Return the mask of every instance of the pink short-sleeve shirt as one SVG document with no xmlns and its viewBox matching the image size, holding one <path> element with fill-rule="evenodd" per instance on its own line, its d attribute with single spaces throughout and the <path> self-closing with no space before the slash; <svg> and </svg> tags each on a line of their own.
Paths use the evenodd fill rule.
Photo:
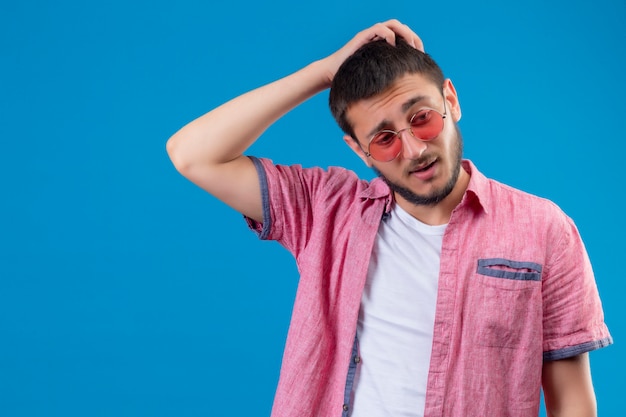
<svg viewBox="0 0 626 417">
<path fill-rule="evenodd" d="M 424 417 L 460 417 L 490 415 L 518 417 L 538 416 L 543 361 L 562 359 L 609 345 L 613 341 L 604 322 L 602 308 L 591 266 L 583 243 L 573 222 L 552 202 L 520 191 L 484 177 L 470 161 L 463 161 L 463 168 L 472 176 L 464 198 L 453 212 L 443 239 L 433 341 Z M 295 258 L 301 274 L 271 417 L 329 417 L 350 415 L 345 393 L 363 287 L 378 226 L 393 203 L 392 193 L 382 180 L 365 181 L 343 168 L 322 169 L 275 165 L 270 160 L 253 158 L 260 178 L 264 210 L 264 223 L 248 222 L 261 238 L 276 240 L 289 250 Z"/>
</svg>

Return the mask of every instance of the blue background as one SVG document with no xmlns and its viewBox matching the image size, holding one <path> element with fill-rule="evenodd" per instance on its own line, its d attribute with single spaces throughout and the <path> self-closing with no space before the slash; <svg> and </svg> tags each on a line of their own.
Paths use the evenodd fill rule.
<svg viewBox="0 0 626 417">
<path fill-rule="evenodd" d="M 258 241 L 235 213 L 178 175 L 165 153 L 165 141 L 184 124 L 234 96 L 285 75 L 336 50 L 361 29 L 393 16 L 410 25 L 423 39 L 427 50 L 455 83 L 462 105 L 466 154 L 486 175 L 557 202 L 576 222 L 589 250 L 615 345 L 590 354 L 600 416 L 623 414 L 623 398 L 616 383 L 624 374 L 624 276 L 621 264 L 624 252 L 623 180 L 626 82 L 626 5 L 624 0 L 520 2 L 349 1 L 281 2 L 115 1 L 104 2 L 4 1 L 0 9 L 0 128 L 2 144 L 0 155 L 0 416 L 269 416 L 298 277 L 294 261 L 278 244 Z M 322 93 L 281 119 L 249 152 L 282 163 L 348 166 L 367 178 L 372 175 L 344 144 L 326 106 L 327 93 Z"/>
</svg>

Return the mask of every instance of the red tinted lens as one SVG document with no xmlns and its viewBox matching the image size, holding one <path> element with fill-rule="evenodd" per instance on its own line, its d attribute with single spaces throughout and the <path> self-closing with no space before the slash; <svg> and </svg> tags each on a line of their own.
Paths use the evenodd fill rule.
<svg viewBox="0 0 626 417">
<path fill-rule="evenodd" d="M 412 117 L 410 122 L 413 135 L 418 138 L 425 141 L 431 140 L 437 137 L 443 129 L 443 116 L 434 110 L 426 109 L 417 113 Z"/>
<path fill-rule="evenodd" d="M 376 134 L 369 144 L 369 153 L 377 161 L 385 162 L 393 160 L 400 152 L 402 147 L 402 143 L 395 131 L 382 131 Z"/>
</svg>

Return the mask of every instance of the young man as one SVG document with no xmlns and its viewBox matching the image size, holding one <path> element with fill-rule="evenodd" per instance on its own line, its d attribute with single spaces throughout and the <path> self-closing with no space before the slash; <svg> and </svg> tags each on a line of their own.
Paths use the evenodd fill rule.
<svg viewBox="0 0 626 417">
<path fill-rule="evenodd" d="M 573 222 L 552 203 L 485 178 L 470 161 L 462 160 L 462 140 L 457 124 L 462 114 L 454 85 L 422 49 L 421 40 L 406 26 L 393 19 L 360 32 L 339 51 L 284 78 L 236 98 L 187 125 L 171 138 L 167 148 L 175 166 L 184 176 L 245 215 L 261 238 L 277 240 L 295 255 L 301 275 L 272 415 L 277 416 L 403 416 L 537 416 L 542 385 L 549 416 L 595 416 L 596 409 L 587 352 L 611 344 L 590 264 Z M 270 160 L 243 156 L 244 151 L 278 118 L 308 98 L 330 86 L 330 109 L 345 133 L 346 144 L 381 177 L 368 183 L 347 170 L 274 165 Z"/>
</svg>

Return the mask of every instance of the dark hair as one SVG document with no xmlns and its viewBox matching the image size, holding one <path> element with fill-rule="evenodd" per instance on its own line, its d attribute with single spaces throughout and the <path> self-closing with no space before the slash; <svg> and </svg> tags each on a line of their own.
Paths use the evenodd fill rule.
<svg viewBox="0 0 626 417">
<path fill-rule="evenodd" d="M 396 37 L 396 46 L 391 45 L 384 40 L 369 42 L 358 49 L 354 54 L 347 58 L 339 68 L 332 82 L 329 97 L 330 110 L 339 126 L 345 133 L 355 138 L 354 131 L 347 118 L 346 113 L 349 106 L 360 100 L 369 98 L 381 93 L 391 86 L 395 81 L 404 75 L 417 73 L 423 75 L 441 89 L 443 89 L 444 77 L 442 70 L 429 55 L 412 47 L 400 37 Z"/>
</svg>

